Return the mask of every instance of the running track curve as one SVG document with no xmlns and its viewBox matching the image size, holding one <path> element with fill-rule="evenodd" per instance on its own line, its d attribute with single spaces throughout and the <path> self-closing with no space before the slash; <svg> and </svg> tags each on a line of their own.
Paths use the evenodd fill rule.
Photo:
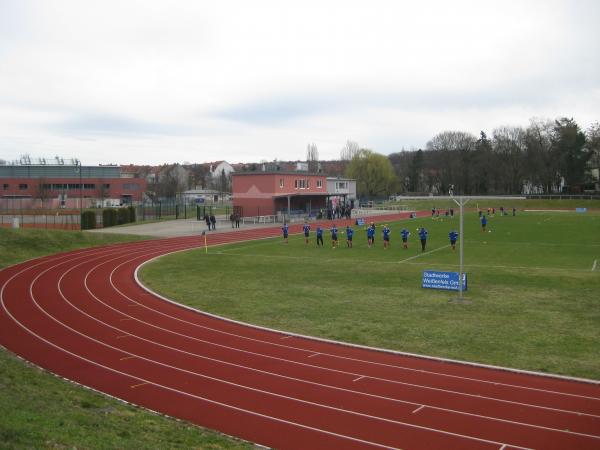
<svg viewBox="0 0 600 450">
<path fill-rule="evenodd" d="M 600 449 L 600 384 L 538 375 L 356 347 L 258 328 L 222 319 L 176 305 L 142 288 L 136 281 L 136 269 L 144 262 L 167 253 L 199 247 L 203 243 L 198 236 L 131 243 L 69 252 L 36 259 L 0 271 L 0 344 L 31 362 L 58 375 L 126 401 L 269 447 L 295 449 L 357 449 L 361 448 L 446 449 Z M 209 235 L 211 245 L 280 235 L 279 227 Z M 299 232 L 297 224 L 289 232 Z"/>
</svg>

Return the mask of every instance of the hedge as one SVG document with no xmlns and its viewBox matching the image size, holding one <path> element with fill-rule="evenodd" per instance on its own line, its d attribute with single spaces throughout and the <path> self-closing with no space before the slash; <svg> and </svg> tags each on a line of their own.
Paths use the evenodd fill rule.
<svg viewBox="0 0 600 450">
<path fill-rule="evenodd" d="M 113 208 L 103 209 L 103 227 L 110 227 L 116 225 L 117 225 L 118 221 L 117 216 L 117 210 Z"/>
<path fill-rule="evenodd" d="M 136 210 L 134 206 L 128 206 L 129 216 L 129 222 L 132 223 L 136 222 Z"/>
<path fill-rule="evenodd" d="M 129 223 L 130 213 L 128 209 L 129 208 L 120 208 L 117 210 L 118 216 L 118 224 L 120 225 L 124 224 Z"/>
<path fill-rule="evenodd" d="M 96 215 L 95 211 L 87 210 L 81 214 L 81 229 L 84 230 L 91 229 L 95 229 L 96 227 Z"/>
</svg>

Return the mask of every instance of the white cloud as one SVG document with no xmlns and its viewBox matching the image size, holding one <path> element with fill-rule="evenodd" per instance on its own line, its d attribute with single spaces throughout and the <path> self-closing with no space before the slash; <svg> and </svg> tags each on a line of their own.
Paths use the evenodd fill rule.
<svg viewBox="0 0 600 450">
<path fill-rule="evenodd" d="M 235 161 L 304 158 L 307 142 L 316 142 L 322 158 L 335 158 L 348 138 L 384 153 L 425 145 L 426 141 L 442 130 L 459 129 L 475 133 L 508 123 L 526 125 L 531 116 L 573 116 L 583 128 L 599 118 L 600 54 L 599 8 L 594 1 L 421 1 L 307 1 L 295 3 L 272 1 L 171 2 L 161 1 L 8 1 L 0 2 L 0 157 L 13 160 L 23 153 L 39 156 L 58 153 L 90 162 L 149 163 L 220 158 Z"/>
</svg>

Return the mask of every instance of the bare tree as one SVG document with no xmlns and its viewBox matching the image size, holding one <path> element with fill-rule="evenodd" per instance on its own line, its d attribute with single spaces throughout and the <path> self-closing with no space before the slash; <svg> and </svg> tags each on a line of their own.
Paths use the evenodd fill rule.
<svg viewBox="0 0 600 450">
<path fill-rule="evenodd" d="M 306 157 L 308 164 L 308 171 L 314 173 L 318 172 L 319 160 L 319 155 L 317 147 L 315 143 L 307 144 L 307 157 Z"/>
<path fill-rule="evenodd" d="M 340 155 L 341 160 L 349 161 L 352 160 L 355 155 L 360 151 L 360 147 L 358 143 L 354 141 L 348 140 L 347 141 L 345 145 L 341 150 Z"/>
<path fill-rule="evenodd" d="M 157 192 L 160 197 L 173 198 L 180 192 L 188 188 L 187 184 L 189 179 L 187 170 L 178 164 L 172 165 L 165 165 L 159 175 L 157 186 Z"/>
<path fill-rule="evenodd" d="M 471 161 L 477 140 L 475 136 L 470 133 L 458 131 L 445 131 L 435 136 L 432 140 L 427 143 L 427 149 L 438 152 L 441 160 L 438 165 L 440 169 L 439 173 L 440 183 L 439 188 L 441 192 L 447 192 L 450 185 L 456 186 L 458 192 L 466 194 L 471 194 L 472 175 L 470 170 Z"/>
<path fill-rule="evenodd" d="M 493 162 L 493 167 L 495 175 L 495 183 L 501 193 L 520 194 L 523 188 L 524 160 L 526 147 L 525 130 L 520 127 L 502 127 L 494 130 L 493 135 L 493 149 L 496 156 Z"/>
<path fill-rule="evenodd" d="M 44 208 L 45 204 L 45 200 L 49 198 L 50 194 L 50 187 L 47 179 L 42 177 L 38 179 L 37 192 L 37 196 L 40 200 L 42 209 Z"/>
</svg>

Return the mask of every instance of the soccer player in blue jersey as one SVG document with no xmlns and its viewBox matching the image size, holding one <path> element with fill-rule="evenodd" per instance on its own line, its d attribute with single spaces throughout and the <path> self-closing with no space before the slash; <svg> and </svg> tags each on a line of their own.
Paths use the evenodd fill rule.
<svg viewBox="0 0 600 450">
<path fill-rule="evenodd" d="M 336 225 L 334 223 L 333 225 L 330 229 L 332 246 L 334 249 L 337 247 L 338 237 L 338 230 Z"/>
<path fill-rule="evenodd" d="M 323 229 L 321 225 L 318 225 L 316 229 L 317 246 L 323 246 Z"/>
<path fill-rule="evenodd" d="M 424 252 L 426 247 L 426 243 L 428 234 L 427 230 L 423 227 L 421 227 L 419 231 L 419 236 L 421 243 L 422 248 L 422 252 Z"/>
<path fill-rule="evenodd" d="M 390 235 L 391 231 L 387 225 L 388 224 L 385 224 L 382 230 L 383 240 L 384 246 L 384 250 L 390 247 Z"/>
<path fill-rule="evenodd" d="M 309 241 L 309 235 L 311 227 L 310 226 L 306 221 L 303 226 L 303 230 L 305 238 L 305 244 L 308 245 Z"/>
<path fill-rule="evenodd" d="M 486 215 L 484 213 L 481 217 L 481 222 L 482 232 L 484 232 L 486 231 L 487 219 Z"/>
<path fill-rule="evenodd" d="M 455 250 L 456 242 L 458 237 L 458 233 L 454 230 L 453 230 L 449 232 L 449 238 L 451 247 L 453 251 Z"/>
<path fill-rule="evenodd" d="M 374 226 L 369 226 L 367 229 L 367 235 L 368 243 L 368 247 L 371 248 L 373 244 L 374 238 L 375 230 Z"/>
<path fill-rule="evenodd" d="M 401 233 L 403 245 L 403 248 L 406 249 L 408 248 L 408 238 L 410 234 L 410 232 L 406 229 L 402 229 L 400 233 Z"/>
<path fill-rule="evenodd" d="M 288 227 L 287 223 L 284 223 L 283 227 L 281 228 L 282 230 L 284 242 L 285 243 L 287 244 L 288 242 Z"/>
<path fill-rule="evenodd" d="M 354 230 L 348 225 L 346 228 L 347 246 L 347 247 L 352 248 L 353 240 L 353 236 Z"/>
</svg>

